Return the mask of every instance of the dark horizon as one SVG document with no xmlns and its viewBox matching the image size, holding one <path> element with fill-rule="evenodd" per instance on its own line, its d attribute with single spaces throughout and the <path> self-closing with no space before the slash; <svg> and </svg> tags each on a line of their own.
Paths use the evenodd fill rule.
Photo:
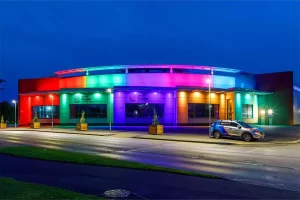
<svg viewBox="0 0 300 200">
<path fill-rule="evenodd" d="M 294 82 L 300 82 L 300 2 L 291 1 L 287 2 L 204 2 L 70 2 L 4 2 L 0 3 L 0 17 L 7 20 L 0 21 L 0 78 L 8 81 L 0 86 L 6 88 L 0 92 L 0 101 L 5 100 L 17 99 L 17 93 L 18 79 L 46 77 L 53 76 L 55 71 L 84 67 L 125 64 L 178 64 L 205 65 L 238 69 L 253 73 L 264 73 L 284 71 L 294 71 Z"/>
</svg>

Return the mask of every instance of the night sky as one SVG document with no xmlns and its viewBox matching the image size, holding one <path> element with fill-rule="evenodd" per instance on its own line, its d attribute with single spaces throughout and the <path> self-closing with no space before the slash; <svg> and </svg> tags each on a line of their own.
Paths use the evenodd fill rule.
<svg viewBox="0 0 300 200">
<path fill-rule="evenodd" d="M 229 68 L 235 68 L 254 73 L 260 73 L 293 70 L 296 81 L 300 82 L 300 1 L 288 1 L 248 1 L 213 1 L 209 2 L 199 1 L 182 2 L 178 1 L 158 1 L 154 2 L 138 1 L 134 2 L 116 1 L 92 1 L 88 2 L 76 1 L 50 1 L 46 2 L 30 1 L 0 1 L 0 78 L 7 80 L 4 91 L 0 91 L 0 100 L 10 100 L 17 97 L 17 80 L 23 78 L 32 78 L 52 76 L 53 72 L 65 69 L 105 65 L 128 64 L 187 64 L 206 65 Z"/>
</svg>

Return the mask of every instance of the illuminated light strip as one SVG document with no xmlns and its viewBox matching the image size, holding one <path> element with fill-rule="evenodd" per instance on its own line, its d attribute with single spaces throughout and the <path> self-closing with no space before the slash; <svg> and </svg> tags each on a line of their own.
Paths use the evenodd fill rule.
<svg viewBox="0 0 300 200">
<path fill-rule="evenodd" d="M 222 72 L 235 73 L 242 73 L 242 71 L 241 70 L 226 68 L 215 67 L 209 66 L 186 65 L 185 65 L 117 65 L 113 66 L 103 66 L 91 67 L 74 69 L 58 71 L 54 73 L 58 75 L 59 75 L 75 73 L 91 71 L 97 71 L 115 69 L 130 69 L 149 68 L 170 68 L 175 69 L 173 68 L 180 69 L 190 69 L 209 70 L 218 71 Z"/>
<path fill-rule="evenodd" d="M 299 92 L 300 92 L 300 88 L 296 86 L 293 86 L 294 90 L 298 91 Z"/>
</svg>

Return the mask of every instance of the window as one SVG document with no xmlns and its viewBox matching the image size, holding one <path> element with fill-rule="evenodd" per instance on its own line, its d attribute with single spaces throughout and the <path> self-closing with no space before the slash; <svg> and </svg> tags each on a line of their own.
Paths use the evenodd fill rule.
<svg viewBox="0 0 300 200">
<path fill-rule="evenodd" d="M 126 114 L 125 114 L 127 118 L 134 117 L 148 117 L 152 118 L 154 113 L 154 107 L 158 116 L 159 117 L 163 117 L 164 113 L 164 104 L 148 103 L 126 103 L 125 106 Z"/>
<path fill-rule="evenodd" d="M 245 119 L 249 119 L 253 118 L 253 105 L 249 104 L 243 104 L 242 107 L 242 118 Z"/>
<path fill-rule="evenodd" d="M 209 104 L 203 104 L 198 103 L 194 104 L 188 104 L 188 114 L 189 118 L 205 118 L 209 117 Z M 211 104 L 211 117 L 215 118 L 219 118 L 219 105 L 217 104 Z"/>
<path fill-rule="evenodd" d="M 106 118 L 107 116 L 107 104 L 70 104 L 70 118 L 80 118 L 81 116 L 82 111 L 86 112 L 85 113 L 85 118 Z"/>
<path fill-rule="evenodd" d="M 131 73 L 170 73 L 170 69 L 168 68 L 135 68 L 133 69 L 128 69 L 128 72 Z"/>
<path fill-rule="evenodd" d="M 238 124 L 234 122 L 230 122 L 230 126 L 233 127 L 238 127 Z"/>
<path fill-rule="evenodd" d="M 219 125 L 228 126 L 229 126 L 229 122 L 219 122 Z"/>
<path fill-rule="evenodd" d="M 32 109 L 32 118 L 36 117 L 35 116 L 36 113 L 38 115 L 36 116 L 40 119 L 51 119 L 52 117 L 52 108 L 53 110 L 53 118 L 58 119 L 59 117 L 59 106 L 33 106 Z"/>
</svg>

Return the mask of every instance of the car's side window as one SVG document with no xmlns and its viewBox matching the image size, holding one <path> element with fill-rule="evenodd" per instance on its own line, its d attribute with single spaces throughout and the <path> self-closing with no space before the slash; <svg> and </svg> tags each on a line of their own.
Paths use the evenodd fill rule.
<svg viewBox="0 0 300 200">
<path fill-rule="evenodd" d="M 229 126 L 229 123 L 227 122 L 220 122 L 221 125 L 225 126 Z"/>
<path fill-rule="evenodd" d="M 230 126 L 233 127 L 238 127 L 238 124 L 234 122 L 230 122 Z"/>
</svg>

